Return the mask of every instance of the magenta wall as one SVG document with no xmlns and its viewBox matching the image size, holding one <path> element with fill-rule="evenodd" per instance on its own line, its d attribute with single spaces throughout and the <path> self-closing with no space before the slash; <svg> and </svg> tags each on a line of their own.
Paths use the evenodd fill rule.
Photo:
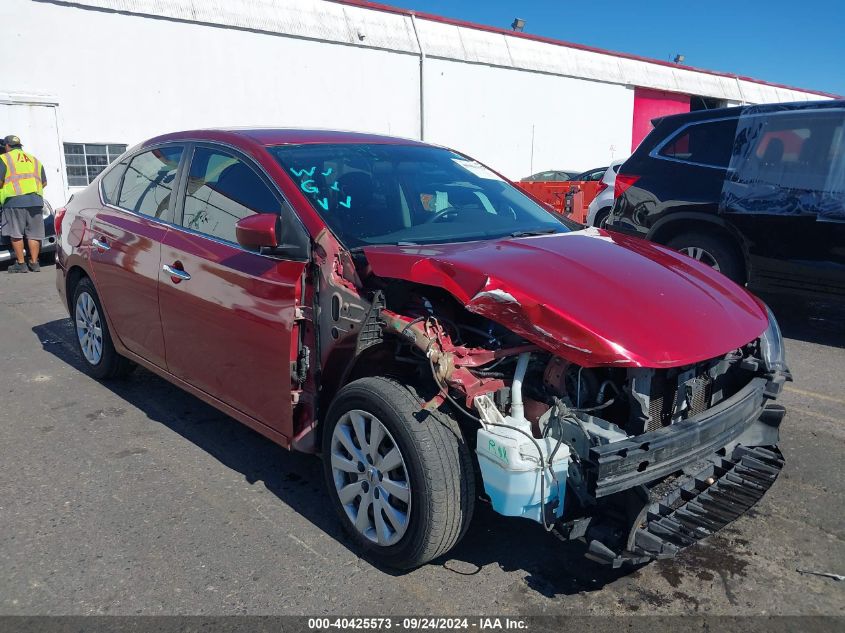
<svg viewBox="0 0 845 633">
<path fill-rule="evenodd" d="M 634 100 L 631 150 L 633 151 L 642 140 L 652 129 L 651 120 L 658 117 L 690 111 L 690 95 L 662 91 L 636 87 L 635 91 Z"/>
</svg>

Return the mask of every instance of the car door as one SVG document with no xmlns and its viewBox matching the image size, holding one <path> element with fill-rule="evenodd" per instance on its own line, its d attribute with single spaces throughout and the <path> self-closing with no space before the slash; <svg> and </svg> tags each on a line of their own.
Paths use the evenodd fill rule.
<svg viewBox="0 0 845 633">
<path fill-rule="evenodd" d="M 748 239 L 752 274 L 751 286 L 760 291 L 784 291 L 845 297 L 845 250 L 842 246 L 845 232 L 845 115 L 840 108 L 783 112 L 765 116 L 750 116 L 739 120 L 738 137 L 748 140 L 735 153 L 730 176 L 725 185 L 725 211 L 730 219 Z"/>
<path fill-rule="evenodd" d="M 165 368 L 165 353 L 158 298 L 158 286 L 162 242 L 174 217 L 176 197 L 174 191 L 177 170 L 184 153 L 183 145 L 165 145 L 137 153 L 114 167 L 103 177 L 101 193 L 105 203 L 95 215 L 90 227 L 90 261 L 98 293 L 117 337 L 127 349 L 160 367 Z"/>
<path fill-rule="evenodd" d="M 251 160 L 231 149 L 197 143 L 181 180 L 178 225 L 164 237 L 160 275 L 160 303 L 168 370 L 175 376 L 287 437 L 292 436 L 291 363 L 296 357 L 294 326 L 296 292 L 304 270 L 304 256 L 298 261 L 248 251 L 236 243 L 236 221 L 254 213 L 282 214 L 282 231 L 302 231 L 270 180 Z"/>
</svg>

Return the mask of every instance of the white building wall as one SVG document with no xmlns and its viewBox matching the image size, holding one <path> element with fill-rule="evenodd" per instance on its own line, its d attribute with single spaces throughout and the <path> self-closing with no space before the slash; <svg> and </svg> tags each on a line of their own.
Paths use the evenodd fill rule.
<svg viewBox="0 0 845 633">
<path fill-rule="evenodd" d="M 612 159 L 628 155 L 630 149 L 634 91 L 623 86 L 480 65 L 476 65 L 428 58 L 426 62 L 425 84 L 426 140 L 455 147 L 515 179 L 546 169 L 588 169 L 606 164 Z"/>
<path fill-rule="evenodd" d="M 16 61 L 2 66 L 0 102 L 45 100 L 57 103 L 59 142 L 134 144 L 162 132 L 201 127 L 253 126 L 330 127 L 420 138 L 423 111 L 425 139 L 467 152 L 514 179 L 550 168 L 587 169 L 625 155 L 630 147 L 634 85 L 748 103 L 816 99 L 816 94 L 641 60 L 411 16 L 319 0 L 0 0 L 0 59 Z M 15 133 L 36 138 L 26 130 L 9 130 L 10 121 L 0 120 L 0 134 Z M 421 99 L 420 63 L 425 69 Z"/>
<path fill-rule="evenodd" d="M 36 41 L 38 54 L 29 54 L 27 62 L 3 69 L 1 90 L 27 94 L 50 94 L 59 102 L 65 142 L 135 143 L 163 132 L 201 127 L 266 125 L 331 127 L 414 136 L 419 132 L 419 58 L 412 55 L 229 29 L 21 0 L 5 0 L 0 5 L 0 24 L 14 24 L 11 34 L 6 28 L 0 47 L 0 59 L 18 58 L 21 51 L 32 51 Z"/>
</svg>

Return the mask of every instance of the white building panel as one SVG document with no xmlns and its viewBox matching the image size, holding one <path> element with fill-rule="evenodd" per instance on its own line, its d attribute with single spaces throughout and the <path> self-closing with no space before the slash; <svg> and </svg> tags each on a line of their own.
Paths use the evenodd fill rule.
<svg viewBox="0 0 845 633">
<path fill-rule="evenodd" d="M 607 164 L 611 159 L 627 156 L 630 150 L 633 109 L 633 90 L 621 86 L 485 66 L 474 66 L 445 60 L 427 59 L 426 64 L 426 89 L 432 97 L 426 101 L 427 123 L 427 140 L 454 147 L 471 155 L 515 180 L 545 169 L 587 169 Z"/>
<path fill-rule="evenodd" d="M 128 144 L 168 131 L 200 127 L 257 125 L 343 128 L 419 138 L 424 127 L 426 139 L 467 151 L 514 178 L 549 168 L 587 169 L 627 155 L 631 143 L 634 86 L 721 99 L 729 103 L 755 103 L 818 99 L 818 94 L 687 68 L 431 18 L 412 17 L 405 9 L 379 10 L 332 1 L 311 0 L 1 0 L 0 17 L 5 32 L 0 42 L 0 59 L 15 60 L 36 41 L 39 54 L 3 67 L 2 90 L 6 95 L 48 96 L 58 104 L 57 142 Z M 6 129 L 1 132 L 33 137 L 35 131 Z"/>
</svg>

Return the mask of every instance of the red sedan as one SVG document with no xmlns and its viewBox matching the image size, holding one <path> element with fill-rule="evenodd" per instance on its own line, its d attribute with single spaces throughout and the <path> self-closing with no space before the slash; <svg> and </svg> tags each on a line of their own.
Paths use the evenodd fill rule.
<svg viewBox="0 0 845 633">
<path fill-rule="evenodd" d="M 669 556 L 715 531 L 750 507 L 771 486 L 783 463 L 776 445 L 783 409 L 772 402 L 789 376 L 778 325 L 765 305 L 716 271 L 666 248 L 595 229 L 578 230 L 485 166 L 460 153 L 410 140 L 342 132 L 260 129 L 185 132 L 156 137 L 128 151 L 55 215 L 59 242 L 57 288 L 73 319 L 87 372 L 100 380 L 125 376 L 140 364 L 287 448 L 321 454 L 332 504 L 362 550 L 379 563 L 402 568 L 417 566 L 447 552 L 464 534 L 479 496 L 501 514 L 535 520 L 562 537 L 586 541 L 590 557 L 615 565 Z"/>
</svg>

